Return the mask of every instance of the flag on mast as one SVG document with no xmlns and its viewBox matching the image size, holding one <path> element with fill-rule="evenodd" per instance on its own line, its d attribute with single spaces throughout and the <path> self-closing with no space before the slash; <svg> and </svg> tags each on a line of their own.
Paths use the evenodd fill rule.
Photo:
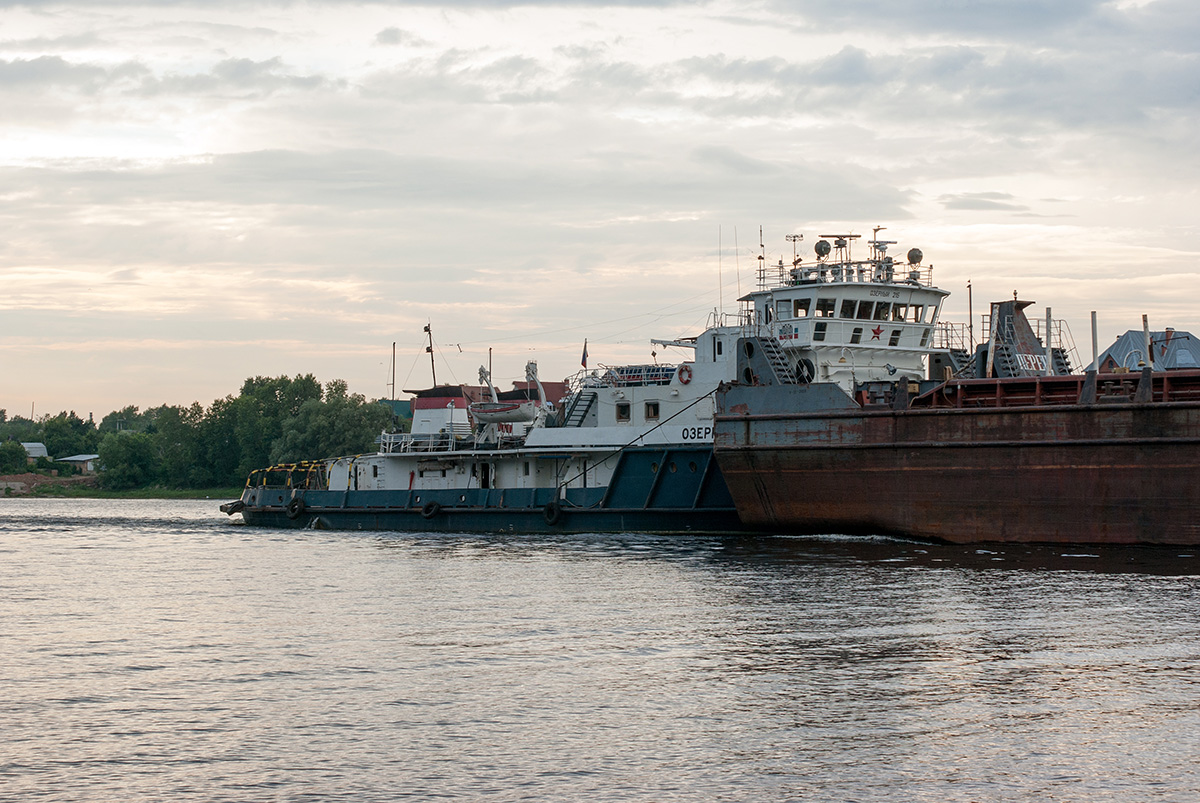
<svg viewBox="0 0 1200 803">
<path fill-rule="evenodd" d="M 585 369 L 587 368 L 588 351 L 587 348 L 587 339 L 585 338 L 582 355 L 581 362 L 582 367 Z"/>
</svg>

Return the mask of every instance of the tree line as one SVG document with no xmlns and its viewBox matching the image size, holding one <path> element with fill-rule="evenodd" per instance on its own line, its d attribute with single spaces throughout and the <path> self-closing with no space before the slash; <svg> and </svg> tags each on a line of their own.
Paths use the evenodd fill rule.
<svg viewBox="0 0 1200 803">
<path fill-rule="evenodd" d="M 0 474 L 26 471 L 26 453 L 20 442 L 43 442 L 52 459 L 83 454 L 98 454 L 100 485 L 115 490 L 154 486 L 185 489 L 240 486 L 252 470 L 273 464 L 374 451 L 374 441 L 383 429 L 397 424 L 389 407 L 349 393 L 345 381 L 333 380 L 323 386 L 311 374 L 246 379 L 239 393 L 216 400 L 206 409 L 197 402 L 189 406 L 164 405 L 142 411 L 133 405 L 107 414 L 98 425 L 70 411 L 33 420 L 0 412 Z M 37 468 L 67 471 L 66 465 L 41 458 Z"/>
</svg>

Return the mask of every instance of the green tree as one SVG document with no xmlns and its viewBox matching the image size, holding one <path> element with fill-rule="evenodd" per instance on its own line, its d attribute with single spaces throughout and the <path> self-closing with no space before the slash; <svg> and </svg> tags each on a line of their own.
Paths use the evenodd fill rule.
<svg viewBox="0 0 1200 803">
<path fill-rule="evenodd" d="M 142 487 L 152 482 L 156 472 L 153 437 L 144 433 L 130 432 L 114 433 L 105 434 L 98 447 L 100 467 L 99 482 L 103 487 L 114 490 L 121 490 Z"/>
<path fill-rule="evenodd" d="M 151 419 L 145 414 L 139 412 L 139 408 L 134 405 L 129 405 L 119 410 L 113 411 L 103 417 L 98 428 L 101 433 L 121 431 L 146 431 L 151 423 Z"/>
<path fill-rule="evenodd" d="M 190 407 L 162 406 L 146 412 L 154 421 L 152 436 L 159 481 L 168 486 L 177 488 L 202 487 L 212 484 L 211 473 L 202 454 L 200 438 L 205 410 L 197 403 L 193 403 Z"/>
<path fill-rule="evenodd" d="M 257 377 L 245 380 L 240 394 L 229 407 L 228 414 L 232 416 L 234 437 L 237 445 L 238 461 L 235 476 L 240 483 L 252 470 L 270 465 L 273 443 L 283 435 L 285 423 L 297 415 L 306 402 L 321 400 L 322 387 L 312 374 L 290 378 L 283 376 L 275 378 Z"/>
<path fill-rule="evenodd" d="M 42 435 L 41 425 L 33 420 L 18 416 L 14 416 L 0 425 L 0 440 L 13 440 L 21 442 L 40 442 Z"/>
<path fill-rule="evenodd" d="M 18 440 L 10 440 L 0 443 L 0 473 L 8 474 L 25 472 L 27 464 L 27 452 Z"/>
<path fill-rule="evenodd" d="M 374 450 L 374 442 L 381 432 L 393 419 L 391 412 L 384 406 L 367 400 L 360 394 L 348 394 L 346 382 L 334 379 L 326 385 L 322 399 L 309 399 L 300 407 L 298 414 L 285 423 L 281 437 L 276 440 L 271 450 L 271 462 L 276 463 L 350 454 L 358 454 Z"/>
<path fill-rule="evenodd" d="M 99 436 L 92 422 L 82 420 L 72 410 L 70 413 L 64 412 L 44 421 L 42 425 L 42 441 L 52 459 L 81 454 L 92 454 L 98 445 Z"/>
</svg>

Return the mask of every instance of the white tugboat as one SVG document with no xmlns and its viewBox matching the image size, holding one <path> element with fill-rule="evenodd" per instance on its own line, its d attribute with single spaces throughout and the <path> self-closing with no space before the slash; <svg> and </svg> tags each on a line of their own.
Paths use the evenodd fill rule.
<svg viewBox="0 0 1200 803">
<path fill-rule="evenodd" d="M 255 525 L 376 530 L 498 532 L 730 532 L 744 530 L 712 452 L 714 395 L 722 384 L 754 384 L 769 373 L 775 381 L 824 387 L 834 383 L 849 393 L 872 393 L 874 387 L 925 379 L 940 305 L 947 293 L 934 287 L 918 249 L 908 251 L 908 265 L 896 266 L 876 230 L 867 260 L 854 261 L 850 252 L 858 235 L 827 236 L 815 244 L 816 259 L 808 264 L 797 258 L 770 271 L 761 255 L 758 288 L 741 299 L 743 309 L 732 324 L 716 314 L 699 337 L 651 342 L 692 351 L 694 358 L 675 364 L 635 364 L 586 370 L 569 379 L 561 399 L 550 399 L 531 361 L 523 389 L 498 393 L 487 370 L 480 368 L 481 388 L 441 385 L 415 393 L 411 433 L 383 433 L 378 453 L 271 467 L 252 473 L 241 499 L 221 507 Z"/>
</svg>

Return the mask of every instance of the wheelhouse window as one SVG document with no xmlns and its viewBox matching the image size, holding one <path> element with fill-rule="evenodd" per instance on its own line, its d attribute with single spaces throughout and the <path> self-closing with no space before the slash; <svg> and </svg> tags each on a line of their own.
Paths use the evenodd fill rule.
<svg viewBox="0 0 1200 803">
<path fill-rule="evenodd" d="M 794 308 L 793 317 L 799 318 L 808 316 L 812 298 L 802 298 L 794 300 Z"/>
<path fill-rule="evenodd" d="M 877 302 L 873 320 L 880 321 L 887 321 L 890 317 L 890 302 Z"/>
<path fill-rule="evenodd" d="M 853 300 L 843 300 L 840 313 L 840 317 L 844 319 L 854 319 L 857 303 Z"/>
<path fill-rule="evenodd" d="M 908 319 L 910 322 L 917 323 L 921 323 L 924 315 L 924 305 L 912 305 L 910 308 L 910 315 Z"/>
<path fill-rule="evenodd" d="M 660 416 L 660 409 L 659 402 L 655 401 L 647 401 L 645 404 L 645 417 L 647 421 L 658 420 Z"/>
<path fill-rule="evenodd" d="M 776 303 L 776 308 L 777 318 L 782 319 L 791 318 L 792 304 L 787 300 L 778 300 Z"/>
<path fill-rule="evenodd" d="M 835 299 L 829 298 L 821 298 L 817 300 L 815 312 L 816 317 L 824 317 L 829 318 L 834 316 L 835 304 Z"/>
<path fill-rule="evenodd" d="M 894 304 L 893 307 L 892 320 L 898 322 L 904 322 L 906 319 L 907 309 L 907 305 L 903 304 Z"/>
<path fill-rule="evenodd" d="M 870 320 L 872 316 L 872 311 L 874 306 L 874 302 L 868 301 L 861 301 L 858 305 L 856 318 L 862 320 Z"/>
<path fill-rule="evenodd" d="M 631 419 L 631 406 L 629 402 L 618 402 L 615 407 L 616 417 L 616 422 L 629 422 Z"/>
</svg>

